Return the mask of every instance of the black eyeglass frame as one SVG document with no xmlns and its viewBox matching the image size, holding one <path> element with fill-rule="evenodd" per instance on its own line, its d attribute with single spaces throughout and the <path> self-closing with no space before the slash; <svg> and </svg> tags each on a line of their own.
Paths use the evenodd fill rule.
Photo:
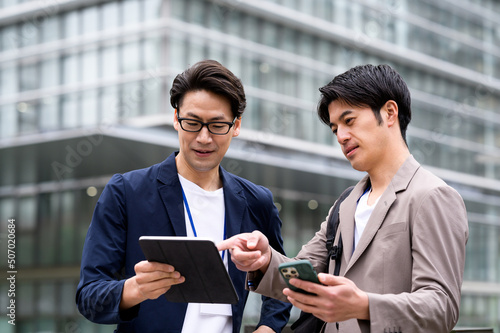
<svg viewBox="0 0 500 333">
<path fill-rule="evenodd" d="M 207 122 L 206 123 L 196 119 L 188 118 L 179 118 L 178 116 L 177 120 L 179 121 L 180 126 L 184 131 L 193 133 L 195 132 L 199 132 L 204 128 L 202 127 L 206 126 L 208 131 L 212 134 L 217 135 L 225 135 L 229 133 L 230 129 L 234 126 L 235 122 L 238 117 L 235 117 L 232 122 L 225 122 L 221 121 Z M 209 125 L 211 125 L 212 124 L 222 124 L 229 125 L 227 132 L 223 133 L 215 133 L 211 131 Z M 187 130 L 183 127 L 182 122 L 183 120 L 189 121 L 193 121 L 198 123 L 202 125 L 201 126 L 198 130 Z"/>
</svg>

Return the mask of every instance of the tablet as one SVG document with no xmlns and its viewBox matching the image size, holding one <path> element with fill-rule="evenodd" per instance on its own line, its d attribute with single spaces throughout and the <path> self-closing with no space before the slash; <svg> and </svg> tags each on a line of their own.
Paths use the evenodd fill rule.
<svg viewBox="0 0 500 333">
<path fill-rule="evenodd" d="M 236 304 L 238 301 L 238 296 L 214 242 L 207 239 L 191 237 L 167 236 L 140 236 L 139 243 L 147 260 L 164 263 L 171 265 L 185 278 L 185 282 L 177 285 L 173 285 L 165 295 L 168 301 L 174 302 L 211 303 Z"/>
</svg>

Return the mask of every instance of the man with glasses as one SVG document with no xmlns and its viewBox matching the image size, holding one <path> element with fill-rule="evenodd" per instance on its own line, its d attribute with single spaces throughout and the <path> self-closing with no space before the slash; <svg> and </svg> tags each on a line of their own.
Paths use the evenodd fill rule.
<svg viewBox="0 0 500 333">
<path fill-rule="evenodd" d="M 80 278 L 76 298 L 79 310 L 88 320 L 104 324 L 117 324 L 117 332 L 209 332 L 239 333 L 241 325 L 244 307 L 248 294 L 245 288 L 245 274 L 237 269 L 226 254 L 223 258 L 239 297 L 239 302 L 234 305 L 171 303 L 161 296 L 169 291 L 170 286 L 184 282 L 184 277 L 170 265 L 146 261 L 139 246 L 138 237 L 145 235 L 210 237 L 216 243 L 241 232 L 259 230 L 266 235 L 273 247 L 282 253 L 281 222 L 269 190 L 227 172 L 220 165 L 233 137 L 238 136 L 241 128 L 241 117 L 246 105 L 244 90 L 240 80 L 226 68 L 216 61 L 206 60 L 192 66 L 175 78 L 170 92 L 172 105 L 175 110 L 174 127 L 178 133 L 180 148 L 163 162 L 145 169 L 114 175 L 99 198 L 83 249 Z M 263 297 L 261 316 L 256 332 L 280 332 L 287 322 L 291 306 L 271 298 Z"/>
</svg>

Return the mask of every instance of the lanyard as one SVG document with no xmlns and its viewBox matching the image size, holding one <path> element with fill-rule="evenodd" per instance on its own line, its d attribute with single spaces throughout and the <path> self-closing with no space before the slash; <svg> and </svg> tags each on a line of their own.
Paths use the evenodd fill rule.
<svg viewBox="0 0 500 333">
<path fill-rule="evenodd" d="M 371 185 L 367 187 L 361 196 L 357 199 L 357 203 L 359 203 L 359 201 L 363 195 L 364 195 L 371 190 Z"/>
<path fill-rule="evenodd" d="M 188 202 L 184 191 L 181 186 L 181 188 L 183 197 L 183 199 L 186 209 L 192 230 L 195 237 L 197 237 L 197 234 L 193 219 L 191 214 Z M 226 219 L 224 215 L 224 231 L 223 240 L 225 240 L 226 236 Z M 224 250 L 221 255 L 223 262 L 224 260 L 225 250 Z"/>
</svg>

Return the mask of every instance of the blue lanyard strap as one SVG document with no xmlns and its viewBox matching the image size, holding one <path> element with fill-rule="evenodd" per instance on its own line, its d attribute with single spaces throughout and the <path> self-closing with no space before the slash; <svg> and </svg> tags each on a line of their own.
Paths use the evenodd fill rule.
<svg viewBox="0 0 500 333">
<path fill-rule="evenodd" d="M 357 203 L 359 203 L 359 201 L 363 195 L 364 195 L 371 190 L 371 185 L 367 187 L 361 196 L 357 199 Z"/>
<path fill-rule="evenodd" d="M 195 237 L 197 237 L 197 233 L 196 230 L 192 216 L 186 196 L 184 191 L 181 186 L 181 188 L 183 197 L 183 199 L 186 209 L 192 230 Z M 224 216 L 224 233 L 223 238 L 225 241 L 226 235 L 226 222 L 225 213 Z M 222 252 L 221 258 L 222 256 L 222 260 L 224 260 L 225 250 Z"/>
<path fill-rule="evenodd" d="M 191 226 L 192 229 L 195 237 L 197 237 L 197 234 L 192 217 L 185 193 L 182 188 L 182 190 L 183 200 L 185 205 L 190 222 Z"/>
</svg>

